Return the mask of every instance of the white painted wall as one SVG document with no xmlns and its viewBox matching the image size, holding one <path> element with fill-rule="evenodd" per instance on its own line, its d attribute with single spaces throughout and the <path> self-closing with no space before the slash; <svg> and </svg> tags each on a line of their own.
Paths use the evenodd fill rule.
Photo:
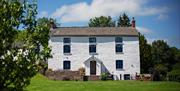
<svg viewBox="0 0 180 91">
<path fill-rule="evenodd" d="M 110 37 L 106 36 L 104 37 L 96 37 L 97 44 L 96 49 L 97 55 L 94 56 L 97 58 L 104 63 L 103 64 L 107 69 L 110 73 L 115 75 L 115 79 L 120 79 L 120 75 L 121 73 L 122 77 L 121 79 L 125 79 L 123 77 L 124 74 L 129 74 L 133 77 L 134 77 L 136 73 L 140 73 L 140 63 L 139 44 L 138 37 L 127 37 L 129 36 L 123 37 L 123 53 L 119 54 L 116 54 L 115 49 L 115 37 L 109 36 Z M 65 37 L 51 37 L 49 43 L 52 48 L 52 50 L 53 58 L 52 58 L 48 60 L 48 67 L 49 69 L 58 70 L 63 70 L 63 62 L 64 60 L 68 60 L 71 61 L 71 70 L 77 70 L 81 67 L 85 67 L 86 71 L 86 75 L 90 75 L 90 68 L 83 62 L 87 61 L 86 64 L 88 64 L 88 62 L 87 60 L 93 56 L 89 54 L 89 37 L 72 37 L 66 36 L 70 38 L 71 38 L 71 55 L 64 55 L 63 52 L 63 38 Z M 123 60 L 123 69 L 121 70 L 117 70 L 116 67 L 116 60 Z M 97 62 L 97 66 L 96 71 L 97 75 L 100 75 L 101 73 L 101 66 L 102 66 L 100 62 Z"/>
</svg>

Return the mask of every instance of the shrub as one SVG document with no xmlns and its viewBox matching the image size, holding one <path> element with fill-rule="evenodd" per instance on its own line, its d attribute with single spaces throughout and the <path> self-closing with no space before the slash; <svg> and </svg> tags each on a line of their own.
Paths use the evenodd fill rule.
<svg viewBox="0 0 180 91">
<path fill-rule="evenodd" d="M 168 80 L 171 81 L 176 81 L 180 82 L 180 70 L 172 70 L 172 71 L 168 73 Z"/>
<path fill-rule="evenodd" d="M 84 76 L 85 74 L 85 68 L 81 67 L 80 69 L 79 67 L 79 72 L 81 76 Z"/>
<path fill-rule="evenodd" d="M 101 80 L 105 81 L 106 80 L 108 79 L 108 74 L 106 73 L 101 73 Z"/>
<path fill-rule="evenodd" d="M 178 63 L 174 65 L 173 70 L 168 73 L 168 80 L 171 81 L 176 81 L 180 82 L 180 63 Z"/>
</svg>

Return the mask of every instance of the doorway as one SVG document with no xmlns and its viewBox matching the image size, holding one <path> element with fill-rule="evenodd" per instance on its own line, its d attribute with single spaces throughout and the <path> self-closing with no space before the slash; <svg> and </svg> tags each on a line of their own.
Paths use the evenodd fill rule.
<svg viewBox="0 0 180 91">
<path fill-rule="evenodd" d="M 90 61 L 90 75 L 96 75 L 96 61 Z"/>
</svg>

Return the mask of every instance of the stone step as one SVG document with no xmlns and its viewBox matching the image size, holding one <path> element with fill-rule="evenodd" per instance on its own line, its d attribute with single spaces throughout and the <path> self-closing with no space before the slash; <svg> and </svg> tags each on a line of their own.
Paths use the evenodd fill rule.
<svg viewBox="0 0 180 91">
<path fill-rule="evenodd" d="M 100 80 L 100 76 L 94 75 L 90 76 L 88 76 L 88 81 L 93 81 Z"/>
</svg>

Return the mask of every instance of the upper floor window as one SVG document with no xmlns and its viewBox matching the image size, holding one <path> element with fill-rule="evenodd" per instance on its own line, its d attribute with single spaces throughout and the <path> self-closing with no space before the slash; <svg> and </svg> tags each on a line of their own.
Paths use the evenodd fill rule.
<svg viewBox="0 0 180 91">
<path fill-rule="evenodd" d="M 69 38 L 64 38 L 63 41 L 63 43 L 70 43 L 71 41 L 71 39 Z"/>
<path fill-rule="evenodd" d="M 96 53 L 96 45 L 89 45 L 89 53 Z"/>
<path fill-rule="evenodd" d="M 89 43 L 96 43 L 96 37 L 90 37 L 89 39 Z"/>
<path fill-rule="evenodd" d="M 123 52 L 123 45 L 121 44 L 116 44 L 116 53 L 121 52 Z"/>
<path fill-rule="evenodd" d="M 63 61 L 63 69 L 70 69 L 71 68 L 70 65 L 70 61 Z"/>
<path fill-rule="evenodd" d="M 71 51 L 70 45 L 64 45 L 63 48 L 63 52 L 66 53 L 70 53 Z"/>
<path fill-rule="evenodd" d="M 89 40 L 89 53 L 96 53 L 96 37 L 90 37 Z"/>
<path fill-rule="evenodd" d="M 123 38 L 121 37 L 116 37 L 115 40 L 115 49 L 116 53 L 124 52 L 123 51 Z"/>
<path fill-rule="evenodd" d="M 63 52 L 66 53 L 70 53 L 71 51 L 71 44 L 70 46 L 71 39 L 69 38 L 64 38 L 63 41 L 64 45 L 63 48 Z"/>
<path fill-rule="evenodd" d="M 116 69 L 123 69 L 123 60 L 116 60 Z"/>
<path fill-rule="evenodd" d="M 122 37 L 116 37 L 115 40 L 116 43 L 122 43 L 123 41 Z"/>
</svg>

